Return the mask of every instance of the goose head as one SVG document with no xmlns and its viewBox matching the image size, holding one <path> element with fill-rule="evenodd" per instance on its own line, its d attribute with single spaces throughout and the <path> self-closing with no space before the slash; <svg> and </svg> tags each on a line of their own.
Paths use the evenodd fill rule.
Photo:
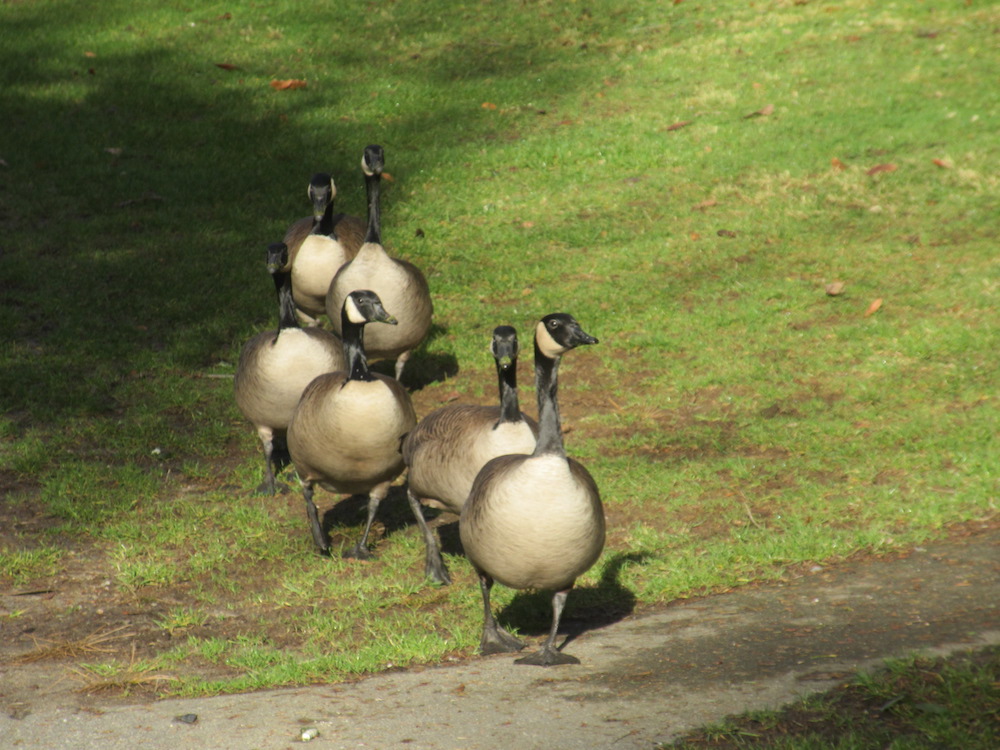
<svg viewBox="0 0 1000 750">
<path fill-rule="evenodd" d="M 311 179 L 308 188 L 308 196 L 313 207 L 313 216 L 316 221 L 320 221 L 323 217 L 327 208 L 333 201 L 336 195 L 336 188 L 333 179 L 329 174 L 323 173 L 315 173 Z"/>
<path fill-rule="evenodd" d="M 268 245 L 266 252 L 266 260 L 267 270 L 272 276 L 281 271 L 287 266 L 289 259 L 288 246 L 283 242 L 276 242 Z"/>
<path fill-rule="evenodd" d="M 362 170 L 366 176 L 381 176 L 384 166 L 384 153 L 383 148 L 379 145 L 370 145 L 365 147 L 361 163 Z"/>
<path fill-rule="evenodd" d="M 572 315 L 565 313 L 553 313 L 546 316 L 540 320 L 536 327 L 535 343 L 538 350 L 548 358 L 556 358 L 579 345 L 586 345 L 600 343 L 597 338 L 586 333 Z"/>
<path fill-rule="evenodd" d="M 386 311 L 379 297 L 375 292 L 368 290 L 356 290 L 348 294 L 343 304 L 343 317 L 352 324 L 363 325 L 373 322 L 380 322 L 395 325 L 399 322 Z"/>
<path fill-rule="evenodd" d="M 519 347 L 516 331 L 512 326 L 497 326 L 494 330 L 490 350 L 500 370 L 506 372 L 516 365 Z"/>
</svg>

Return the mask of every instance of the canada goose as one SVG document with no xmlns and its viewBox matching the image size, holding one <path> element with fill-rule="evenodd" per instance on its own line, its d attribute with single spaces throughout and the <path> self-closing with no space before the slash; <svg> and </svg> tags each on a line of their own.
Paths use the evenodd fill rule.
<svg viewBox="0 0 1000 750">
<path fill-rule="evenodd" d="M 301 329 L 296 319 L 290 272 L 286 270 L 289 251 L 284 243 L 272 243 L 267 250 L 267 267 L 276 287 L 279 305 L 279 329 L 261 332 L 249 340 L 242 348 L 234 379 L 235 400 L 240 410 L 255 426 L 264 448 L 265 466 L 265 481 L 256 491 L 272 495 L 276 492 L 275 476 L 289 461 L 286 443 L 286 433 L 289 422 L 302 393 L 311 380 L 322 373 L 344 368 L 343 344 L 332 333 L 316 328 Z"/>
<path fill-rule="evenodd" d="M 517 330 L 509 326 L 499 326 L 494 330 L 490 349 L 495 360 L 499 386 L 500 406 L 452 405 L 441 407 L 425 417 L 407 437 L 403 445 L 403 456 L 408 468 L 408 492 L 429 505 L 460 513 L 477 474 L 485 463 L 495 457 L 508 454 L 528 454 L 534 450 L 538 428 L 537 422 L 522 413 L 519 408 L 516 377 L 518 350 Z"/>
<path fill-rule="evenodd" d="M 380 182 L 385 159 L 382 146 L 372 145 L 365 148 L 362 161 L 368 199 L 369 223 L 364 243 L 353 259 L 342 266 L 333 279 L 326 296 L 326 310 L 335 332 L 340 333 L 338 313 L 345 297 L 352 289 L 367 288 L 375 291 L 400 322 L 394 329 L 380 327 L 369 332 L 366 343 L 368 355 L 373 359 L 395 359 L 395 376 L 400 379 L 410 352 L 421 343 L 429 331 L 433 310 L 428 284 L 422 272 L 410 262 L 390 257 L 381 244 L 380 213 Z"/>
<path fill-rule="evenodd" d="M 334 214 L 333 209 L 336 187 L 331 175 L 317 172 L 310 180 L 308 195 L 313 207 L 313 215 L 296 221 L 287 230 L 284 241 L 289 246 L 293 296 L 300 318 L 309 325 L 317 325 L 317 316 L 325 312 L 325 298 L 333 277 L 342 265 L 353 258 L 364 241 L 366 225 L 360 218 L 343 214 Z"/>
<path fill-rule="evenodd" d="M 336 493 L 369 493 L 367 521 L 361 540 L 343 556 L 365 559 L 372 557 L 367 545 L 370 529 L 380 502 L 388 493 L 391 483 L 405 469 L 399 446 L 416 423 L 416 416 L 408 393 L 397 380 L 369 370 L 363 343 L 364 328 L 369 322 L 398 323 L 387 311 L 376 294 L 369 290 L 354 290 L 345 299 L 341 314 L 346 371 L 331 372 L 315 378 L 305 390 L 288 426 L 288 448 L 301 482 L 314 541 L 323 554 L 329 554 L 329 541 L 322 529 L 313 496 L 316 483 Z M 428 576 L 439 580 L 441 571 L 433 569 L 432 560 L 441 565 L 439 547 L 423 516 L 419 503 L 411 502 L 412 509 L 428 546 Z"/>
<path fill-rule="evenodd" d="M 516 661 L 521 664 L 548 665 L 580 663 L 575 657 L 561 653 L 554 647 L 563 607 L 576 578 L 592 566 L 604 547 L 605 521 L 598 489 L 587 469 L 565 454 L 557 398 L 557 370 L 562 354 L 578 345 L 597 343 L 597 339 L 583 331 L 576 320 L 568 314 L 557 313 L 546 316 L 535 327 L 535 367 L 540 429 L 536 446 L 532 455 L 505 455 L 489 461 L 478 474 L 460 516 L 460 536 L 466 554 L 479 575 L 484 608 L 484 628 L 479 650 L 485 654 L 518 651 L 525 645 L 497 625 L 490 608 L 490 592 L 495 580 L 514 589 L 554 590 L 552 602 L 553 616 L 550 634 L 540 650 Z"/>
</svg>

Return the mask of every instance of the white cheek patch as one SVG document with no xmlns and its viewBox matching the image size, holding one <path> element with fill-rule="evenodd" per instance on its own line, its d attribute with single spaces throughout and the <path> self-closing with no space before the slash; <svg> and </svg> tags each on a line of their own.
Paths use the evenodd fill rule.
<svg viewBox="0 0 1000 750">
<path fill-rule="evenodd" d="M 352 295 L 348 295 L 345 301 L 344 305 L 349 321 L 356 324 L 363 324 L 368 322 L 366 317 L 361 312 L 358 308 L 356 303 Z"/>
<path fill-rule="evenodd" d="M 337 190 L 333 179 L 331 177 L 330 184 L 330 196 L 331 202 L 335 198 L 337 194 Z"/>
<path fill-rule="evenodd" d="M 565 353 L 568 349 L 556 342 L 548 331 L 544 323 L 540 321 L 536 326 L 536 341 L 541 352 L 546 356 L 550 358 L 555 358 L 560 356 Z"/>
</svg>

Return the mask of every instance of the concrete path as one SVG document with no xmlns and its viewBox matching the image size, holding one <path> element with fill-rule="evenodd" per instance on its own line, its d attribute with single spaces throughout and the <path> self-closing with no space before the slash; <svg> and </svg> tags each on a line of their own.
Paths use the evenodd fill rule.
<svg viewBox="0 0 1000 750">
<path fill-rule="evenodd" d="M 795 580 L 677 604 L 579 636 L 565 649 L 581 659 L 582 665 L 546 669 L 513 665 L 511 656 L 488 657 L 459 665 L 383 674 L 356 683 L 83 710 L 72 706 L 29 711 L 20 718 L 0 717 L 0 748 L 198 750 L 300 748 L 302 730 L 312 728 L 319 733 L 308 745 L 317 749 L 398 748 L 441 750 L 653 748 L 695 728 L 747 710 L 776 707 L 809 693 L 824 690 L 859 670 L 908 653 L 946 654 L 958 649 L 1000 643 L 1000 532 L 993 532 L 926 546 L 898 560 L 852 564 L 819 571 Z M 193 724 L 176 720 L 185 714 L 198 716 Z"/>
</svg>

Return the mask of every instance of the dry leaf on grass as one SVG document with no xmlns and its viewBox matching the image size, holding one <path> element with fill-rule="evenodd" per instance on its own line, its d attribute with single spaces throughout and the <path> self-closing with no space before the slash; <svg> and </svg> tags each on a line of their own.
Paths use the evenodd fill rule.
<svg viewBox="0 0 1000 750">
<path fill-rule="evenodd" d="M 948 160 L 936 158 L 932 159 L 932 163 L 940 168 L 949 169 L 953 166 Z"/>
<path fill-rule="evenodd" d="M 876 165 L 867 170 L 866 174 L 870 176 L 880 173 L 889 173 L 897 170 L 897 165 L 890 163 L 885 163 Z"/>
<path fill-rule="evenodd" d="M 219 68 L 228 71 L 234 71 L 240 69 L 237 65 L 229 63 L 215 63 L 214 65 Z"/>
<path fill-rule="evenodd" d="M 825 290 L 826 294 L 830 296 L 837 296 L 842 294 L 846 286 L 844 282 L 836 281 L 826 285 Z"/>
<path fill-rule="evenodd" d="M 876 299 L 869 305 L 864 314 L 865 317 L 871 316 L 881 308 L 883 302 L 882 298 Z"/>
<path fill-rule="evenodd" d="M 295 79 L 289 79 L 285 80 L 272 80 L 269 85 L 274 89 L 279 91 L 305 88 L 307 84 L 305 80 Z"/>
<path fill-rule="evenodd" d="M 744 116 L 744 119 L 748 119 L 758 117 L 762 117 L 771 115 L 774 111 L 775 108 L 773 104 L 769 104 L 764 107 L 747 115 Z"/>
<path fill-rule="evenodd" d="M 838 158 L 834 156 L 831 160 L 831 166 L 839 171 L 847 170 L 847 165 Z"/>
<path fill-rule="evenodd" d="M 497 105 L 491 102 L 482 102 L 481 108 L 489 110 L 497 110 Z"/>
<path fill-rule="evenodd" d="M 672 124 L 666 128 L 667 132 L 675 131 L 691 125 L 693 121 L 681 121 Z"/>
</svg>

